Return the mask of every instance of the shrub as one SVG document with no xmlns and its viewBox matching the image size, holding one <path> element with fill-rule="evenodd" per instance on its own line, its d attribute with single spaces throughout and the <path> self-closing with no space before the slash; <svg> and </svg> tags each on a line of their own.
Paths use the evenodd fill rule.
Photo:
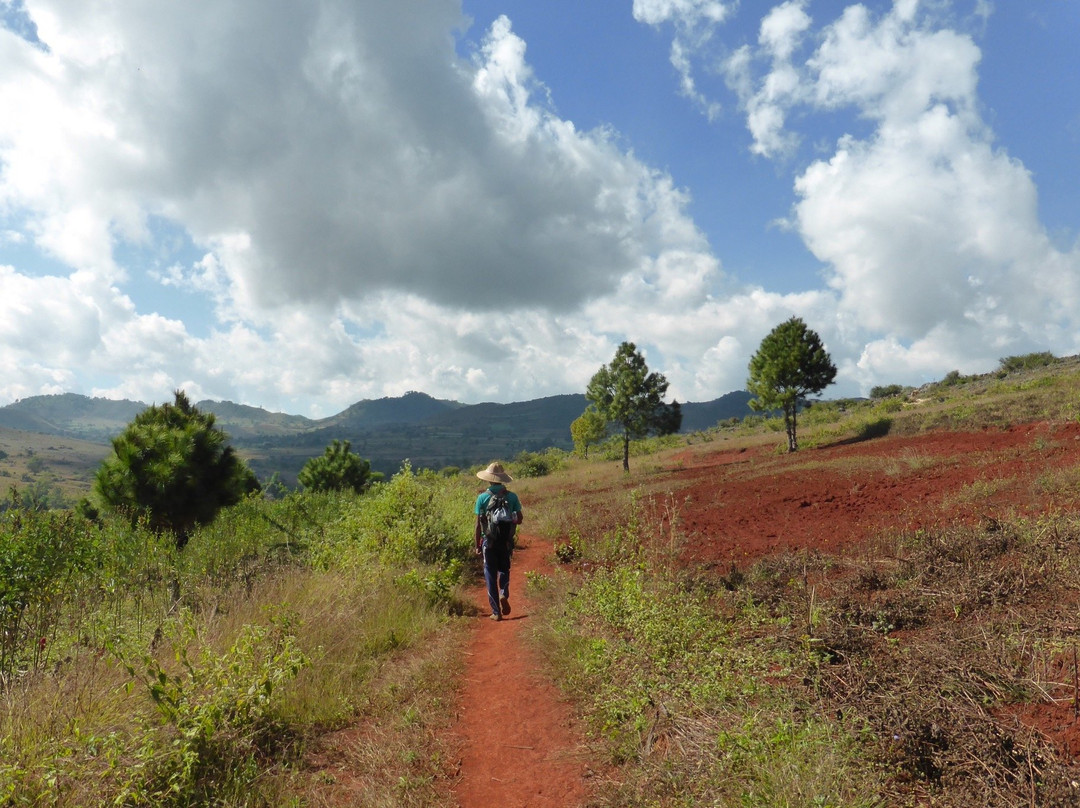
<svg viewBox="0 0 1080 808">
<path fill-rule="evenodd" d="M 540 452 L 522 452 L 514 459 L 512 468 L 516 476 L 520 478 L 533 478 L 546 476 L 562 466 L 565 458 L 565 452 L 558 449 L 551 448 Z"/>
<path fill-rule="evenodd" d="M 148 734 L 137 756 L 142 764 L 115 804 L 202 805 L 216 803 L 224 790 L 240 794 L 247 784 L 245 774 L 260 752 L 277 743 L 273 701 L 283 685 L 294 679 L 308 661 L 299 650 L 288 619 L 278 618 L 272 626 L 245 625 L 233 645 L 221 655 L 206 648 L 198 659 L 189 659 L 186 645 L 195 638 L 193 631 L 178 639 L 176 657 L 183 673 L 174 674 L 148 655 L 137 665 L 123 662 L 132 679 L 142 682 L 170 732 Z"/>
<path fill-rule="evenodd" d="M 7 681 L 17 671 L 40 668 L 48 662 L 50 649 L 64 604 L 70 599 L 77 599 L 83 572 L 93 567 L 98 561 L 96 538 L 90 524 L 69 513 L 12 510 L 0 518 L 0 682 Z"/>
<path fill-rule="evenodd" d="M 432 472 L 415 474 L 408 463 L 386 483 L 376 484 L 364 497 L 353 500 L 344 507 L 345 515 L 333 530 L 333 541 L 359 544 L 360 548 L 379 557 L 385 563 L 411 566 L 418 562 L 445 566 L 455 559 L 465 560 L 472 545 L 472 528 L 471 503 L 455 483 Z"/>
<path fill-rule="evenodd" d="M 901 396 L 906 394 L 912 389 L 899 384 L 891 384 L 889 385 L 871 387 L 869 394 L 870 398 L 875 399 L 881 399 Z"/>
<path fill-rule="evenodd" d="M 1037 369 L 1056 363 L 1057 359 L 1051 352 L 1036 352 L 1022 355 L 1004 357 L 999 360 L 999 374 L 1006 374 L 1019 371 Z"/>
</svg>

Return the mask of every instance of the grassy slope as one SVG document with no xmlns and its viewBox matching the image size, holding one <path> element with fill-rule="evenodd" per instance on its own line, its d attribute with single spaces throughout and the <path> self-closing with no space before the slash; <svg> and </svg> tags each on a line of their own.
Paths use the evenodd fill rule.
<svg viewBox="0 0 1080 808">
<path fill-rule="evenodd" d="M 66 498 L 73 501 L 89 492 L 93 475 L 110 450 L 109 446 L 64 437 L 0 428 L 0 450 L 7 455 L 0 460 L 0 487 L 21 489 L 36 482 L 58 488 Z"/>
<path fill-rule="evenodd" d="M 541 502 L 538 522 L 575 562 L 551 578 L 531 582 L 548 599 L 547 617 L 537 635 L 556 673 L 593 729 L 596 753 L 613 765 L 598 802 L 608 805 L 1074 805 L 1080 772 L 1071 759 L 1080 752 L 1076 705 L 1075 613 L 1080 601 L 1080 508 L 1080 464 L 1058 473 L 1046 515 L 917 533 L 871 535 L 860 558 L 793 554 L 772 557 L 737 575 L 702 574 L 679 564 L 679 537 L 674 513 L 663 471 L 674 462 L 669 451 L 639 459 L 629 479 L 610 464 L 578 463 L 555 477 L 530 483 L 531 500 Z M 814 407 L 803 416 L 800 434 L 803 447 L 940 429 L 977 430 L 1037 420 L 1076 421 L 1080 396 L 1080 368 L 1070 359 L 1047 369 L 960 379 L 923 389 L 906 402 Z M 782 443 L 782 434 L 765 428 L 729 430 L 725 447 Z"/>
<path fill-rule="evenodd" d="M 666 483 L 675 451 L 706 450 L 722 435 L 729 445 L 777 446 L 783 437 L 772 423 L 653 443 L 654 453 L 636 455 L 628 478 L 613 461 L 575 461 L 549 477 L 520 481 L 533 528 L 572 545 L 578 561 L 553 577 L 530 582 L 549 604 L 536 632 L 555 673 L 592 726 L 601 784 L 598 805 L 959 805 L 1072 804 L 1071 780 L 1080 779 L 1048 739 L 1016 720 L 1022 713 L 1069 704 L 1070 653 L 1080 589 L 1077 560 L 1080 532 L 1068 517 L 919 536 L 880 536 L 876 559 L 775 557 L 736 578 L 701 574 L 678 565 L 679 536 Z M 312 659 L 281 707 L 281 757 L 253 773 L 262 795 L 303 795 L 297 804 L 433 805 L 448 801 L 438 784 L 446 760 L 438 736 L 461 659 L 461 622 L 401 600 L 396 581 L 346 570 L 277 570 L 260 576 L 245 551 L 219 593 L 208 573 L 193 651 L 207 648 L 210 668 L 246 624 L 263 624 L 285 604 L 302 627 L 303 651 Z M 125 677 L 94 648 L 80 646 L 72 680 L 50 675 L 6 694 L 1 737 L 21 751 L 1 764 L 27 767 L 16 776 L 57 776 L 66 789 L 54 804 L 82 804 L 78 788 L 97 789 L 132 766 L 163 765 L 154 746 L 122 748 L 123 739 L 150 739 L 155 713 L 145 692 L 117 689 Z M 1005 424 L 1035 418 L 1074 419 L 1080 381 L 1076 365 L 1064 363 L 1047 372 L 980 378 L 921 392 L 921 403 L 816 407 L 804 416 L 800 433 L 804 446 L 892 433 Z M 226 524 L 206 539 L 214 553 L 241 530 Z M 254 530 L 281 531 L 281 522 L 250 516 Z M 306 514 L 298 524 L 322 538 L 323 523 Z M 271 804 L 237 794 L 223 805 Z M 167 637 L 156 653 L 167 662 L 175 643 Z M 151 628 L 158 619 L 142 605 L 137 617 Z"/>
</svg>

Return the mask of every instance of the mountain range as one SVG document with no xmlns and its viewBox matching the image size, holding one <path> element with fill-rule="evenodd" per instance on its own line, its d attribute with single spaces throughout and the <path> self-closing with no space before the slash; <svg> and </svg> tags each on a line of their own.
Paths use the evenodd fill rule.
<svg viewBox="0 0 1080 808">
<path fill-rule="evenodd" d="M 485 403 L 470 405 L 435 398 L 417 391 L 402 396 L 359 401 L 336 415 L 316 420 L 225 401 L 199 401 L 196 408 L 214 414 L 217 422 L 262 480 L 277 472 L 285 483 L 294 485 L 296 474 L 309 458 L 319 455 L 334 440 L 349 440 L 354 451 L 371 461 L 373 470 L 394 474 L 406 459 L 419 468 L 468 467 L 498 458 L 510 459 L 525 451 L 539 451 L 549 447 L 572 449 L 569 425 L 584 411 L 588 403 L 583 394 L 568 394 L 509 404 Z M 141 402 L 95 398 L 70 393 L 29 397 L 0 408 L 0 427 L 30 432 L 74 438 L 107 446 L 147 405 Z M 683 432 L 701 431 L 725 419 L 749 415 L 751 394 L 736 390 L 710 402 L 682 404 Z"/>
</svg>

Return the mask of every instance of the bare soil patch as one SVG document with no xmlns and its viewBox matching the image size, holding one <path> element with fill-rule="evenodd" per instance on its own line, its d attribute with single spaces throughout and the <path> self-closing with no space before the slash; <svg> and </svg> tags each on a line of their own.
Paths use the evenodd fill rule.
<svg viewBox="0 0 1080 808">
<path fill-rule="evenodd" d="M 457 719 L 452 733 L 451 748 L 458 749 L 453 790 L 461 808 L 484 808 L 497 805 L 512 808 L 569 808 L 585 803 L 590 772 L 571 710 L 549 679 L 542 674 L 542 666 L 522 636 L 533 611 L 525 586 L 525 572 L 550 570 L 544 551 L 546 543 L 521 533 L 514 555 L 511 580 L 511 614 L 499 623 L 489 619 L 486 591 L 481 585 L 473 593 L 477 616 L 467 652 L 468 659 Z"/>
<path fill-rule="evenodd" d="M 1034 513 L 1056 506 L 1052 491 L 1039 489 L 1039 476 L 1080 463 L 1080 424 L 1037 423 L 965 433 L 937 432 L 804 449 L 792 455 L 777 455 L 773 449 L 711 450 L 694 447 L 673 458 L 672 487 L 682 502 L 680 517 L 687 539 L 686 561 L 693 564 L 740 566 L 776 552 L 806 549 L 838 554 L 858 549 L 867 538 L 883 530 L 911 530 L 951 523 Z"/>
</svg>

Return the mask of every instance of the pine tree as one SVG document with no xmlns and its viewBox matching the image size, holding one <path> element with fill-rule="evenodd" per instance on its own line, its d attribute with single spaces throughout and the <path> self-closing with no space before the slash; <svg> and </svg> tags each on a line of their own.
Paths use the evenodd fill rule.
<svg viewBox="0 0 1080 808">
<path fill-rule="evenodd" d="M 817 333 L 809 329 L 801 318 L 793 317 L 772 330 L 762 341 L 757 352 L 749 363 L 748 391 L 757 397 L 749 403 L 756 410 L 782 410 L 787 434 L 789 452 L 797 451 L 796 421 L 799 404 L 808 395 L 819 393 L 834 381 L 837 370 Z"/>
</svg>

